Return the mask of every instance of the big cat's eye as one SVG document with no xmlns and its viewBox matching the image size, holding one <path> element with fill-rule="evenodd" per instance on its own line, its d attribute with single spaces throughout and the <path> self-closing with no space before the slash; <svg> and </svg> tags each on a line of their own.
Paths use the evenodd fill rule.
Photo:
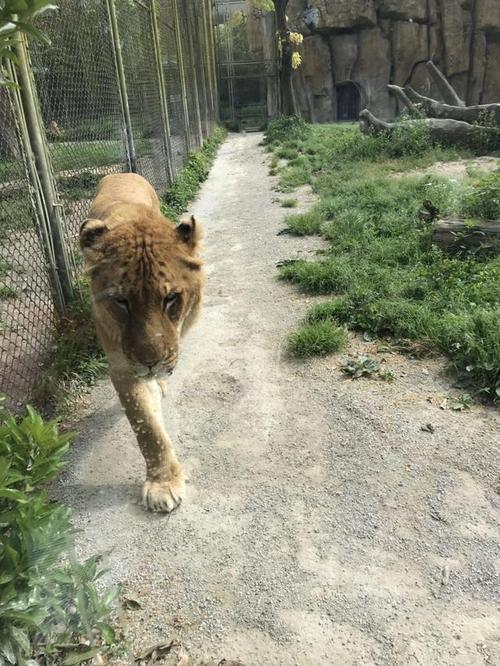
<svg viewBox="0 0 500 666">
<path fill-rule="evenodd" d="M 129 312 L 129 304 L 128 300 L 121 298 L 115 298 L 113 299 L 116 305 L 126 312 Z"/>
<path fill-rule="evenodd" d="M 163 308 L 165 312 L 168 312 L 171 308 L 174 305 L 178 302 L 180 297 L 179 293 L 173 292 L 172 292 L 164 298 L 163 303 Z"/>
</svg>

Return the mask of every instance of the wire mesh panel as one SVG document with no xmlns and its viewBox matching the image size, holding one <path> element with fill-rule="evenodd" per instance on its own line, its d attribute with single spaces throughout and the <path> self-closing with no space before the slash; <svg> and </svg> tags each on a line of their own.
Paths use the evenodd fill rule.
<svg viewBox="0 0 500 666">
<path fill-rule="evenodd" d="M 58 186 L 59 195 L 64 207 L 68 245 L 75 246 L 79 226 L 87 215 L 89 204 L 99 180 L 104 174 L 126 170 L 126 154 L 123 142 L 123 127 L 107 10 L 104 0 L 65 0 L 56 12 L 46 16 L 40 26 L 48 35 L 52 44 L 32 43 L 30 49 L 32 62 L 51 159 Z"/>
<path fill-rule="evenodd" d="M 50 345 L 54 311 L 46 263 L 38 231 L 39 227 L 36 213 L 30 195 L 29 183 L 26 177 L 14 114 L 7 91 L 0 89 L 0 199 L 0 391 L 9 397 L 13 407 L 29 394 L 38 370 Z"/>
<path fill-rule="evenodd" d="M 137 172 L 144 176 L 161 194 L 169 186 L 168 171 L 168 158 L 166 152 L 158 83 L 155 65 L 154 42 L 151 23 L 150 5 L 134 0 L 117 0 L 116 6 L 132 126 L 136 155 Z"/>
<path fill-rule="evenodd" d="M 174 9 L 172 0 L 162 0 L 159 4 L 159 14 L 158 19 L 160 35 L 161 58 L 165 82 L 170 131 L 170 139 L 174 171 L 177 174 L 185 164 L 187 160 L 189 137 L 186 136 L 186 125 L 183 106 L 180 61 L 176 45 L 176 31 Z"/>
</svg>

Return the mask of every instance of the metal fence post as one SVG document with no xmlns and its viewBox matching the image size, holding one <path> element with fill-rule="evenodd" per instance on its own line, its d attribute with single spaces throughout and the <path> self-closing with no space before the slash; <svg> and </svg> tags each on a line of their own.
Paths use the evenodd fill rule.
<svg viewBox="0 0 500 666">
<path fill-rule="evenodd" d="M 185 138 L 187 149 L 187 153 L 191 152 L 190 139 L 190 131 L 188 105 L 184 66 L 184 62 L 180 32 L 180 27 L 178 9 L 177 0 L 172 0 L 172 5 L 174 13 L 174 19 L 175 37 L 177 53 L 179 75 L 180 77 L 183 112 L 183 118 L 185 130 Z"/>
<path fill-rule="evenodd" d="M 136 155 L 131 121 L 127 87 L 124 68 L 115 4 L 115 0 L 106 0 L 107 7 L 110 26 L 111 41 L 119 91 L 120 102 L 124 127 L 125 144 L 127 156 L 127 167 L 130 172 L 136 172 L 137 168 Z"/>
<path fill-rule="evenodd" d="M 188 11 L 187 0 L 183 0 L 182 5 L 185 21 L 187 34 L 184 36 L 188 43 L 190 67 L 192 72 L 194 96 L 195 96 L 194 103 L 196 118 L 196 123 L 198 131 L 198 140 L 199 146 L 203 146 L 203 132 L 201 120 L 199 91 L 198 88 L 198 76 L 196 70 L 196 66 L 192 38 L 192 34 L 189 28 L 193 25 Z"/>
<path fill-rule="evenodd" d="M 45 206 L 45 213 L 50 233 L 51 247 L 46 249 L 54 258 L 58 284 L 54 285 L 58 308 L 63 313 L 73 294 L 71 275 L 71 266 L 62 231 L 63 219 L 61 208 L 61 204 L 58 199 L 50 155 L 45 137 L 45 132 L 38 99 L 36 87 L 31 68 L 25 36 L 18 35 L 16 43 L 16 52 L 18 59 L 18 70 L 20 85 L 20 93 L 29 142 L 35 161 L 37 178 Z"/>
<path fill-rule="evenodd" d="M 202 16 L 204 37 L 205 57 L 207 72 L 207 83 L 209 90 L 210 104 L 211 124 L 215 121 L 214 84 L 212 66 L 211 34 L 209 26 L 209 17 L 207 0 L 202 0 Z M 212 131 L 212 126 L 209 131 Z"/>
<path fill-rule="evenodd" d="M 212 0 L 206 0 L 208 12 L 208 22 L 210 38 L 210 43 L 212 54 L 211 60 L 212 66 L 214 101 L 215 102 L 214 109 L 215 114 L 214 119 L 215 123 L 219 121 L 219 101 L 218 78 L 218 72 L 216 52 L 216 47 L 215 49 L 216 42 L 214 24 L 214 10 L 216 7 Z"/>
<path fill-rule="evenodd" d="M 170 138 L 170 128 L 167 98 L 166 84 L 163 72 L 161 50 L 161 46 L 158 22 L 158 9 L 157 0 L 151 0 L 151 5 L 150 9 L 153 38 L 153 48 L 157 73 L 157 78 L 160 96 L 160 102 L 163 130 L 163 139 L 165 151 L 167 159 L 167 173 L 170 184 L 173 182 L 175 175 L 172 154 L 172 148 Z"/>
<path fill-rule="evenodd" d="M 188 25 L 191 25 L 193 33 L 196 35 L 197 43 L 197 52 L 195 57 L 193 44 L 193 40 L 190 38 L 190 48 L 194 79 L 197 84 L 200 138 L 200 143 L 202 146 L 205 136 L 210 135 L 210 129 L 208 125 L 208 119 L 209 107 L 207 91 L 207 82 L 208 78 L 205 60 L 204 47 L 206 39 L 204 22 L 203 17 L 203 2 L 202 5 L 201 17 L 191 3 L 189 3 L 190 11 L 187 15 L 188 17 Z M 196 70 L 196 57 L 199 61 L 200 67 L 197 74 Z M 203 120 L 201 111 L 203 108 Z M 189 12 L 188 7 L 185 12 Z"/>
</svg>

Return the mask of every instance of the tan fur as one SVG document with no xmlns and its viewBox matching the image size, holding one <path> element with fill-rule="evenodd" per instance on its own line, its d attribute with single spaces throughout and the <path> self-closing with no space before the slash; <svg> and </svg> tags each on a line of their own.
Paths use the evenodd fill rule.
<svg viewBox="0 0 500 666">
<path fill-rule="evenodd" d="M 201 236 L 199 225 L 193 218 L 177 227 L 161 214 L 159 200 L 153 188 L 144 178 L 135 174 L 112 174 L 104 177 L 99 184 L 96 197 L 90 209 L 90 219 L 83 224 L 80 233 L 80 241 L 91 283 L 92 308 L 98 336 L 108 358 L 111 378 L 133 429 L 146 462 L 147 473 L 143 491 L 143 501 L 148 508 L 157 511 L 171 511 L 181 502 L 184 489 L 184 476 L 165 428 L 161 411 L 161 394 L 165 389 L 163 377 L 174 369 L 178 358 L 180 338 L 194 321 L 200 309 L 204 279 L 201 260 L 196 256 Z"/>
</svg>

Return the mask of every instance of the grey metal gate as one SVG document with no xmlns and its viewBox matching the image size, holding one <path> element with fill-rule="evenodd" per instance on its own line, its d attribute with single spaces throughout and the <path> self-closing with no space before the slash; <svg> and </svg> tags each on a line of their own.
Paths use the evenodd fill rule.
<svg viewBox="0 0 500 666">
<path fill-rule="evenodd" d="M 220 119 L 233 129 L 255 129 L 261 127 L 268 119 L 276 116 L 278 107 L 278 67 L 275 36 L 276 32 L 274 13 L 251 8 L 250 4 L 241 0 L 216 0 L 214 7 L 214 21 L 216 36 L 220 110 Z"/>
</svg>

